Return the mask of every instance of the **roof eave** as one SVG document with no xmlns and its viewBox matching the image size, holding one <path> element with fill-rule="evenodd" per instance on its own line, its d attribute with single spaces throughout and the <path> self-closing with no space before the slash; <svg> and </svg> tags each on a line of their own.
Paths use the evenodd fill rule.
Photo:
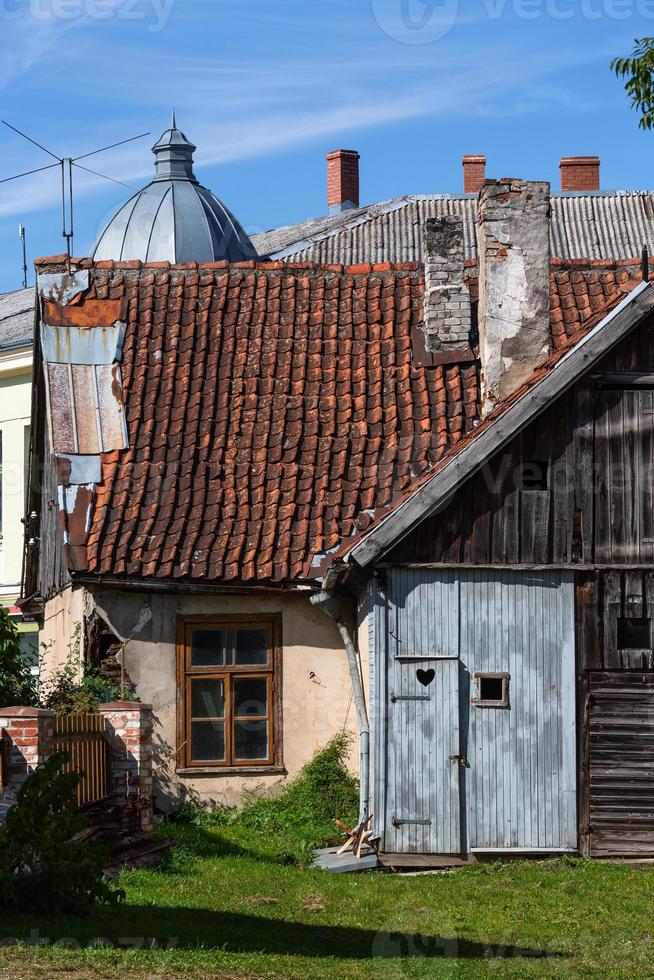
<svg viewBox="0 0 654 980">
<path fill-rule="evenodd" d="M 603 357 L 654 309 L 654 283 L 640 283 L 623 301 L 556 363 L 550 371 L 447 463 L 377 524 L 342 557 L 345 562 L 353 562 L 362 567 L 370 565 L 407 535 L 415 525 L 449 502 L 456 490 L 478 470 L 486 460 L 528 425 L 545 409 L 575 383 L 577 379 Z"/>
</svg>

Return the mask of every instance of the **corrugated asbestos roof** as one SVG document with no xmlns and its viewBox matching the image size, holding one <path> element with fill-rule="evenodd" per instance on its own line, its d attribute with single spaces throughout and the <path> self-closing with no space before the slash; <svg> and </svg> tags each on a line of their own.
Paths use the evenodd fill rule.
<svg viewBox="0 0 654 980">
<path fill-rule="evenodd" d="M 449 215 L 463 216 L 466 258 L 476 259 L 476 196 L 437 195 L 431 196 L 404 197 L 341 214 L 278 229 L 252 237 L 259 254 L 296 261 L 359 263 L 364 262 L 423 262 L 421 227 L 427 219 Z M 654 191 L 625 191 L 590 194 L 552 194 L 551 256 L 566 259 L 622 259 L 639 257 L 644 244 L 654 253 Z"/>
<path fill-rule="evenodd" d="M 0 294 L 0 349 L 8 348 L 31 344 L 33 339 L 34 323 L 35 292 L 33 287 Z"/>
</svg>

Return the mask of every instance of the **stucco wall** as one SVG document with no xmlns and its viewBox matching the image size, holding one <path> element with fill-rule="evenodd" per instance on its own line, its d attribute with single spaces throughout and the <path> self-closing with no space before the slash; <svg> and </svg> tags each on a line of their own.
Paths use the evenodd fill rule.
<svg viewBox="0 0 654 980">
<path fill-rule="evenodd" d="M 70 587 L 45 603 L 43 624 L 39 634 L 40 672 L 41 680 L 47 681 L 48 676 L 66 663 L 69 658 L 75 657 L 81 668 L 83 652 L 83 625 L 85 590 L 81 587 Z"/>
<path fill-rule="evenodd" d="M 161 804 L 170 803 L 190 790 L 203 797 L 231 804 L 239 801 L 244 790 L 269 791 L 296 773 L 335 733 L 344 728 L 356 733 L 357 727 L 346 656 L 335 624 L 320 610 L 310 605 L 308 594 L 285 594 L 278 597 L 219 596 L 197 597 L 145 594 L 107 589 L 93 591 L 97 610 L 123 640 L 130 635 L 145 605 L 150 605 L 152 617 L 143 630 L 127 644 L 125 666 L 141 700 L 153 704 L 155 723 L 155 778 Z M 287 775 L 186 776 L 175 773 L 176 717 L 176 626 L 178 615 L 227 615 L 244 613 L 259 615 L 282 613 L 283 729 L 283 761 Z M 359 630 L 363 643 L 363 675 L 367 678 L 366 627 Z M 355 770 L 358 763 L 358 743 L 353 739 L 351 763 Z"/>
</svg>

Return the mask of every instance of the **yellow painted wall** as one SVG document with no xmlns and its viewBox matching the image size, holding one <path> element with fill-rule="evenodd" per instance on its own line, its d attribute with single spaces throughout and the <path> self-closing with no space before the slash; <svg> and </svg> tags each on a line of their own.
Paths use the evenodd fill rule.
<svg viewBox="0 0 654 980">
<path fill-rule="evenodd" d="M 31 408 L 31 373 L 30 369 L 17 373 L 6 373 L 0 361 L 0 431 L 2 435 L 2 538 L 0 545 L 0 584 L 4 587 L 15 586 L 14 599 L 18 596 L 22 568 L 23 526 L 21 522 L 25 511 L 25 431 L 30 422 Z"/>
</svg>

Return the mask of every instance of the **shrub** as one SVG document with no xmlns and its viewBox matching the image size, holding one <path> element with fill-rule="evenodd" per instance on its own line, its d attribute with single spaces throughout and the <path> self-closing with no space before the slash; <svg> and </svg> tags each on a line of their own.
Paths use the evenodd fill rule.
<svg viewBox="0 0 654 980">
<path fill-rule="evenodd" d="M 18 630 L 5 608 L 0 607 L 0 707 L 13 706 L 17 705 L 28 706 L 36 703 L 36 684 L 31 672 L 27 659 L 21 651 Z"/>
<path fill-rule="evenodd" d="M 79 777 L 75 772 L 62 772 L 62 766 L 68 758 L 63 752 L 52 757 L 28 777 L 18 794 L 17 804 L 8 811 L 5 825 L 0 828 L 0 905 L 18 911 L 89 913 L 95 903 L 116 904 L 123 896 L 122 891 L 111 886 L 101 873 L 107 854 L 100 848 L 72 840 L 85 824 L 74 801 Z"/>
<path fill-rule="evenodd" d="M 124 699 L 137 700 L 135 693 L 131 687 L 123 688 L 96 668 L 83 663 L 80 651 L 80 630 L 78 626 L 70 644 L 67 660 L 62 666 L 50 674 L 46 681 L 42 684 L 39 693 L 39 706 L 53 711 L 57 714 L 79 714 L 94 713 L 101 704 Z"/>
<path fill-rule="evenodd" d="M 304 858 L 311 849 L 332 843 L 339 839 L 339 833 L 334 823 L 335 817 L 351 824 L 356 822 L 358 811 L 358 781 L 346 767 L 351 735 L 340 733 L 312 758 L 296 778 L 274 797 L 248 798 L 238 817 L 238 823 L 244 827 L 279 836 L 281 843 L 286 838 L 287 848 Z"/>
</svg>

